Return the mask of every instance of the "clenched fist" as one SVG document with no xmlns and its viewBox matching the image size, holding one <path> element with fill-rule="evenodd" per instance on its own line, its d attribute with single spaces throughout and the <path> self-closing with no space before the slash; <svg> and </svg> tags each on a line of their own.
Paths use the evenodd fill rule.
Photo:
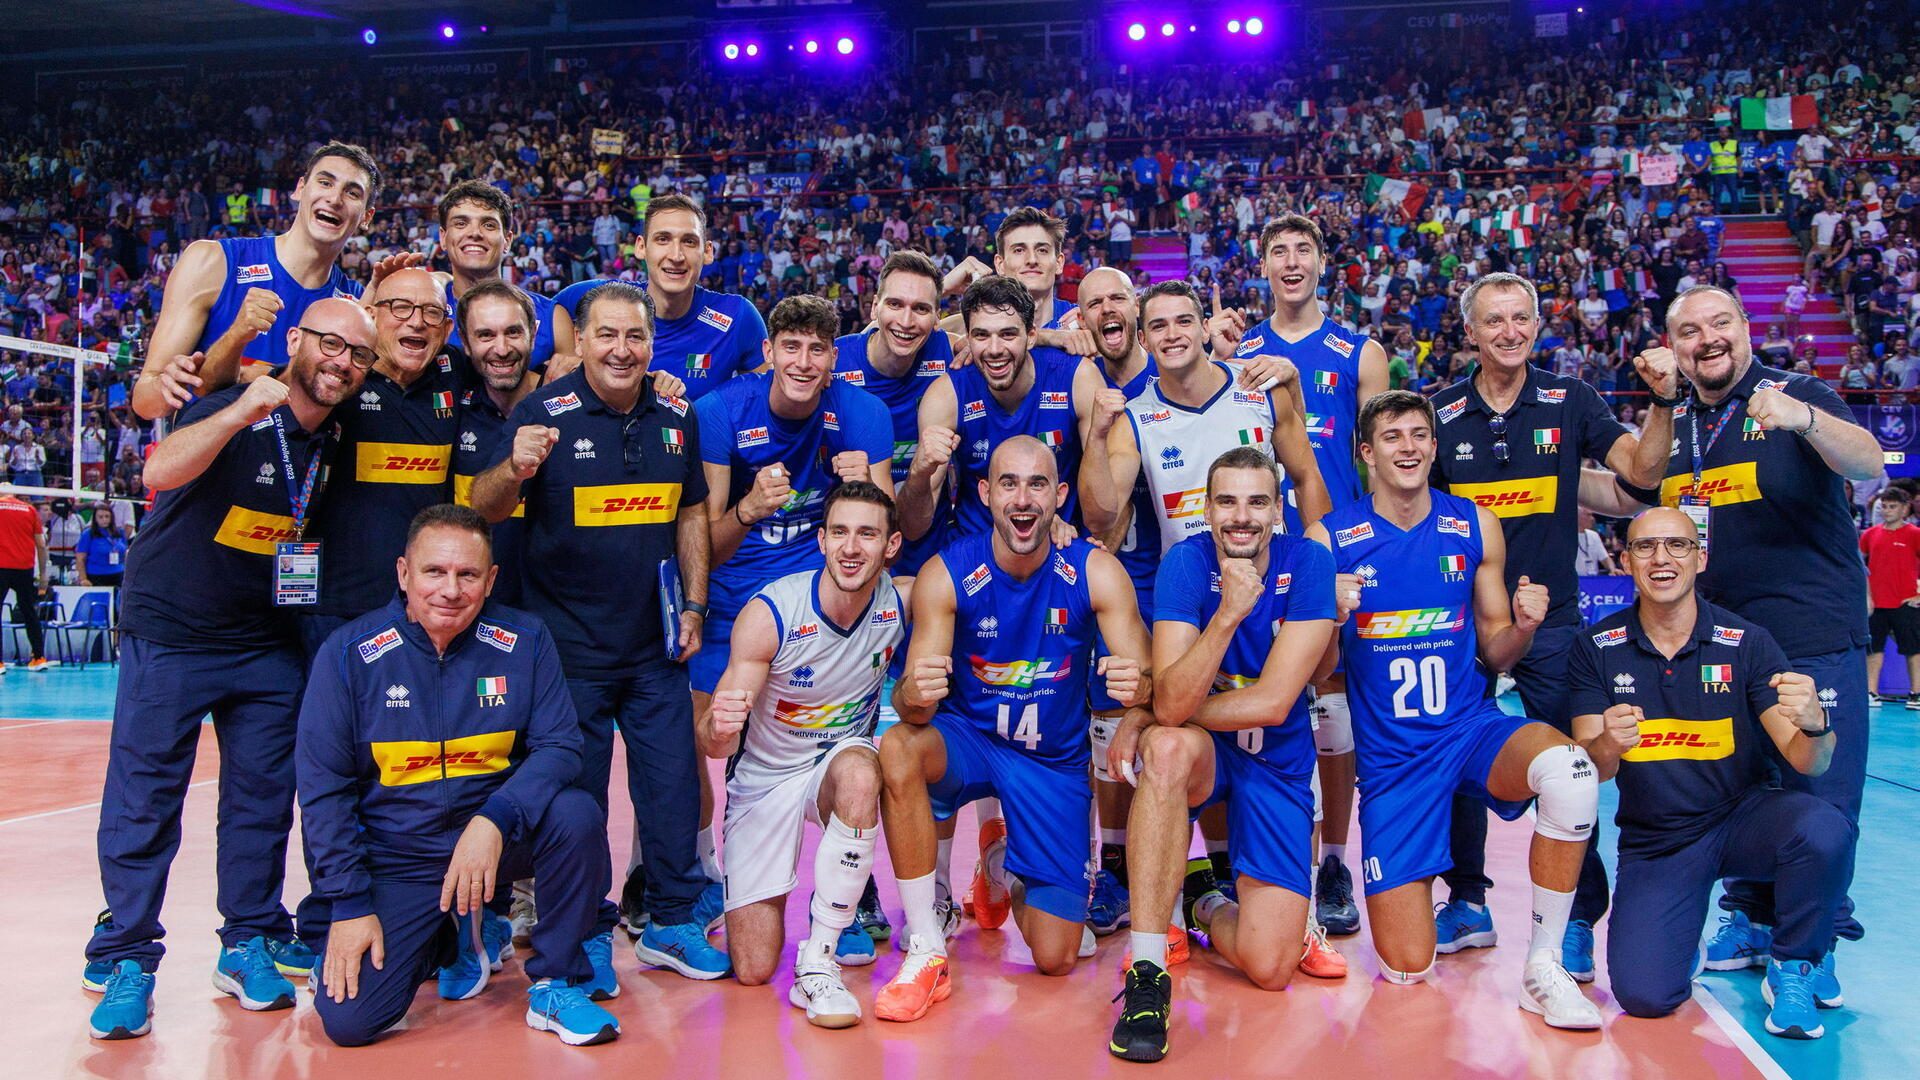
<svg viewBox="0 0 1920 1080">
<path fill-rule="evenodd" d="M 1126 407 L 1126 399 L 1124 391 L 1113 387 L 1103 387 L 1095 395 L 1092 429 L 1092 436 L 1096 439 L 1104 439 Z"/>
<path fill-rule="evenodd" d="M 742 731 L 748 719 L 752 704 L 752 697 L 745 689 L 718 690 L 711 700 L 711 716 L 714 734 L 721 739 L 731 739 Z"/>
<path fill-rule="evenodd" d="M 919 657 L 910 664 L 902 682 L 902 696 L 908 705 L 918 708 L 931 707 L 949 695 L 952 657 L 945 655 Z"/>
<path fill-rule="evenodd" d="M 994 274 L 992 268 L 973 256 L 968 256 L 945 275 L 942 284 L 942 296 L 949 296 L 962 294 L 974 280 Z"/>
<path fill-rule="evenodd" d="M 1522 575 L 1512 598 L 1513 622 L 1523 632 L 1532 632 L 1543 622 L 1548 611 L 1550 599 L 1548 590 L 1545 585 L 1530 582 L 1529 577 Z"/>
<path fill-rule="evenodd" d="M 1242 363 L 1239 385 L 1244 388 L 1272 392 L 1284 387 L 1298 385 L 1299 371 L 1290 359 L 1279 356 L 1264 354 L 1246 358 Z"/>
<path fill-rule="evenodd" d="M 834 455 L 831 461 L 831 469 L 842 482 L 851 482 L 871 479 L 868 456 L 864 450 L 846 450 Z"/>
<path fill-rule="evenodd" d="M 535 475 L 560 437 L 559 429 L 536 425 L 525 425 L 516 431 L 510 457 L 511 471 L 516 480 L 524 482 Z"/>
<path fill-rule="evenodd" d="M 179 410 L 189 403 L 202 384 L 202 380 L 197 373 L 205 358 L 204 352 L 196 352 L 190 355 L 176 355 L 157 372 L 142 378 L 154 378 L 159 384 L 161 393 L 171 410 Z"/>
<path fill-rule="evenodd" d="M 1777 691 L 1779 704 L 1793 724 L 1804 732 L 1821 730 L 1827 727 L 1827 719 L 1824 707 L 1819 703 L 1816 685 L 1811 677 L 1795 672 L 1781 672 L 1771 677 L 1769 685 Z"/>
<path fill-rule="evenodd" d="M 1679 391 L 1679 379 L 1676 357 L 1670 348 L 1657 346 L 1646 350 L 1634 356 L 1632 362 L 1636 372 L 1648 386 L 1654 395 L 1665 398 L 1677 398 Z"/>
<path fill-rule="evenodd" d="M 782 464 L 775 462 L 764 467 L 756 473 L 753 485 L 737 507 L 737 515 L 749 522 L 758 522 L 780 511 L 792 495 L 791 478 Z"/>
<path fill-rule="evenodd" d="M 250 424 L 265 419 L 287 400 L 289 391 L 285 384 L 271 377 L 260 377 L 249 383 L 238 401 L 245 423 Z"/>
<path fill-rule="evenodd" d="M 1096 672 L 1105 676 L 1108 695 L 1122 705 L 1130 707 L 1142 703 L 1143 680 L 1141 666 L 1137 659 L 1117 656 L 1104 656 L 1097 661 Z"/>
<path fill-rule="evenodd" d="M 1645 720 L 1643 710 L 1638 706 L 1620 702 L 1608 708 L 1602 715 L 1603 725 L 1602 737 L 1617 754 L 1623 755 L 1638 746 L 1641 740 L 1639 724 Z"/>
<path fill-rule="evenodd" d="M 1756 390 L 1747 401 L 1747 415 L 1765 430 L 1784 430 L 1800 435 L 1811 429 L 1815 422 L 1814 410 L 1812 405 L 1793 398 L 1780 389 L 1770 387 Z"/>
<path fill-rule="evenodd" d="M 1363 585 L 1362 580 L 1356 573 L 1339 573 L 1336 577 L 1336 624 L 1344 624 L 1349 616 L 1360 606 Z"/>
<path fill-rule="evenodd" d="M 284 303 L 280 296 L 269 289 L 257 287 L 249 288 L 243 300 L 242 307 L 226 333 L 245 341 L 250 341 L 272 330 Z"/>
<path fill-rule="evenodd" d="M 921 432 L 917 451 L 910 467 L 913 473 L 924 479 L 931 477 L 950 462 L 961 441 L 957 432 L 943 426 L 931 426 Z"/>
<path fill-rule="evenodd" d="M 1236 622 L 1246 617 L 1257 604 L 1264 589 L 1264 581 L 1251 559 L 1237 558 L 1225 558 L 1220 561 L 1220 575 L 1221 611 Z"/>
</svg>

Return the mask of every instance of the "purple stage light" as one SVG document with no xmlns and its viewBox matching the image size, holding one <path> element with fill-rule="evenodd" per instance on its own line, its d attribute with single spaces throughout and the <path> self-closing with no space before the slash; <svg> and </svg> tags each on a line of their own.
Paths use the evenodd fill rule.
<svg viewBox="0 0 1920 1080">
<path fill-rule="evenodd" d="M 1127 32 L 1130 40 L 1137 42 L 1143 40 L 1146 35 L 1146 27 L 1142 24 L 1137 22 L 1130 25 Z"/>
<path fill-rule="evenodd" d="M 370 27 L 362 30 L 360 37 L 364 44 L 369 47 L 373 46 L 377 43 L 378 37 L 376 30 Z"/>
<path fill-rule="evenodd" d="M 1170 37 L 1175 33 L 1175 26 L 1171 23 L 1163 23 L 1160 28 L 1161 36 Z"/>
<path fill-rule="evenodd" d="M 729 42 L 723 48 L 723 56 L 729 61 L 736 60 L 740 54 L 740 48 L 737 44 Z"/>
<path fill-rule="evenodd" d="M 1246 19 L 1245 26 L 1246 32 L 1250 35 L 1260 35 L 1264 29 L 1263 21 L 1257 17 Z"/>
<path fill-rule="evenodd" d="M 836 41 L 836 51 L 843 56 L 849 55 L 854 51 L 855 45 L 854 41 L 849 37 L 842 36 Z"/>
<path fill-rule="evenodd" d="M 450 40 L 454 38 L 456 34 L 456 30 L 453 24 L 441 24 L 439 31 L 440 35 L 443 39 Z"/>
<path fill-rule="evenodd" d="M 817 40 L 809 39 L 804 44 L 804 51 L 809 54 L 816 54 L 819 49 L 819 44 Z"/>
<path fill-rule="evenodd" d="M 750 58 L 759 56 L 760 49 L 757 43 L 748 43 L 745 47 L 745 55 Z"/>
</svg>

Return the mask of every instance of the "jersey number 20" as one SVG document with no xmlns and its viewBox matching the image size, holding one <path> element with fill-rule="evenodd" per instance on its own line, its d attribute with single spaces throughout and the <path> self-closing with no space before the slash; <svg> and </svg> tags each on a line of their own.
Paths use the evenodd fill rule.
<svg viewBox="0 0 1920 1080">
<path fill-rule="evenodd" d="M 1001 738 L 1022 744 L 1029 752 L 1036 751 L 1041 740 L 1037 703 L 1024 706 L 1016 725 L 1012 723 L 1011 706 L 1000 704 L 997 711 L 997 733 Z"/>
<path fill-rule="evenodd" d="M 1437 716 L 1446 711 L 1446 671 L 1443 659 L 1435 654 L 1416 660 L 1406 657 L 1393 658 L 1389 667 L 1389 678 L 1398 684 L 1393 695 L 1394 715 L 1398 718 L 1414 718 L 1422 715 Z M 1419 699 L 1417 706 L 1411 700 L 1417 692 Z"/>
</svg>

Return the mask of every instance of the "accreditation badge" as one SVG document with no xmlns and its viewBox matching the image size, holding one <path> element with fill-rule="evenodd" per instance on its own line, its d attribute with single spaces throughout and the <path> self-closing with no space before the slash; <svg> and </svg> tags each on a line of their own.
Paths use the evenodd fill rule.
<svg viewBox="0 0 1920 1080">
<path fill-rule="evenodd" d="M 274 602 L 275 606 L 315 606 L 319 602 L 321 541 L 301 541 L 297 542 L 281 542 L 276 544 L 273 584 Z"/>
<path fill-rule="evenodd" d="M 1706 554 L 1709 547 L 1709 525 L 1711 501 L 1708 497 L 1693 495 L 1684 495 L 1679 498 L 1677 508 L 1689 518 L 1695 525 L 1702 555 Z"/>
</svg>

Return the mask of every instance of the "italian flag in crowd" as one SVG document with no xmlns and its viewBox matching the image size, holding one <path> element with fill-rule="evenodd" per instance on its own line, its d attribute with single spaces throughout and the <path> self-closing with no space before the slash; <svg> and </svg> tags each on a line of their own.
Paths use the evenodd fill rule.
<svg viewBox="0 0 1920 1080">
<path fill-rule="evenodd" d="M 1369 247 L 1367 253 L 1368 260 L 1379 261 L 1385 261 L 1388 257 L 1388 251 L 1383 245 L 1375 244 Z"/>
<path fill-rule="evenodd" d="M 1178 205 L 1182 217 L 1196 213 L 1200 210 L 1202 201 L 1200 195 L 1196 192 L 1189 192 L 1181 198 Z"/>
<path fill-rule="evenodd" d="M 1070 149 L 1072 142 L 1072 137 L 1069 135 L 1064 135 L 1059 137 L 1054 141 L 1053 148 L 1055 152 L 1063 153 Z"/>
<path fill-rule="evenodd" d="M 1312 119 L 1316 114 L 1316 106 L 1312 101 L 1303 99 L 1298 104 L 1296 110 L 1296 115 L 1302 119 Z"/>
<path fill-rule="evenodd" d="M 1494 218 L 1494 226 L 1500 229 L 1509 231 L 1525 227 L 1537 226 L 1540 222 L 1540 214 L 1537 205 L 1529 203 L 1522 207 L 1498 212 Z"/>
<path fill-rule="evenodd" d="M 257 206 L 263 208 L 272 208 L 280 205 L 280 195 L 276 189 L 263 187 L 256 190 L 254 194 L 254 200 Z"/>
<path fill-rule="evenodd" d="M 452 117 L 448 117 L 443 120 L 443 128 L 446 132 L 456 134 L 465 130 L 464 125 L 459 119 Z"/>
<path fill-rule="evenodd" d="M 1814 127 L 1818 122 L 1818 112 L 1816 100 L 1811 94 L 1764 98 L 1744 97 L 1738 101 L 1741 128 L 1748 130 L 1796 130 Z"/>
<path fill-rule="evenodd" d="M 1516 249 L 1523 249 L 1532 247 L 1534 238 L 1532 228 L 1522 228 L 1502 230 L 1510 246 Z"/>
<path fill-rule="evenodd" d="M 1438 108 L 1427 108 L 1407 111 L 1402 118 L 1401 126 L 1408 139 L 1417 139 L 1424 138 L 1429 130 L 1434 130 L 1439 127 L 1445 111 Z"/>
<path fill-rule="evenodd" d="M 1594 272 L 1593 279 L 1595 287 L 1603 291 L 1624 290 L 1627 286 L 1626 278 L 1624 272 L 1618 269 L 1608 269 Z"/>
<path fill-rule="evenodd" d="M 937 156 L 942 167 L 942 172 L 950 176 L 957 175 L 959 170 L 958 144 L 946 144 L 938 148 Z"/>
<path fill-rule="evenodd" d="M 1387 177 L 1376 173 L 1367 175 L 1365 191 L 1366 202 L 1370 206 L 1385 200 L 1397 203 L 1409 217 L 1416 215 L 1425 202 L 1429 192 L 1428 186 L 1416 181 Z"/>
<path fill-rule="evenodd" d="M 1238 432 L 1240 445 L 1264 445 L 1267 441 L 1267 430 L 1261 427 L 1255 427 L 1250 429 L 1242 429 Z"/>
<path fill-rule="evenodd" d="M 1336 64 L 1327 66 L 1323 70 L 1323 77 L 1330 79 L 1338 79 L 1343 77 L 1344 71 L 1343 65 Z"/>
</svg>

